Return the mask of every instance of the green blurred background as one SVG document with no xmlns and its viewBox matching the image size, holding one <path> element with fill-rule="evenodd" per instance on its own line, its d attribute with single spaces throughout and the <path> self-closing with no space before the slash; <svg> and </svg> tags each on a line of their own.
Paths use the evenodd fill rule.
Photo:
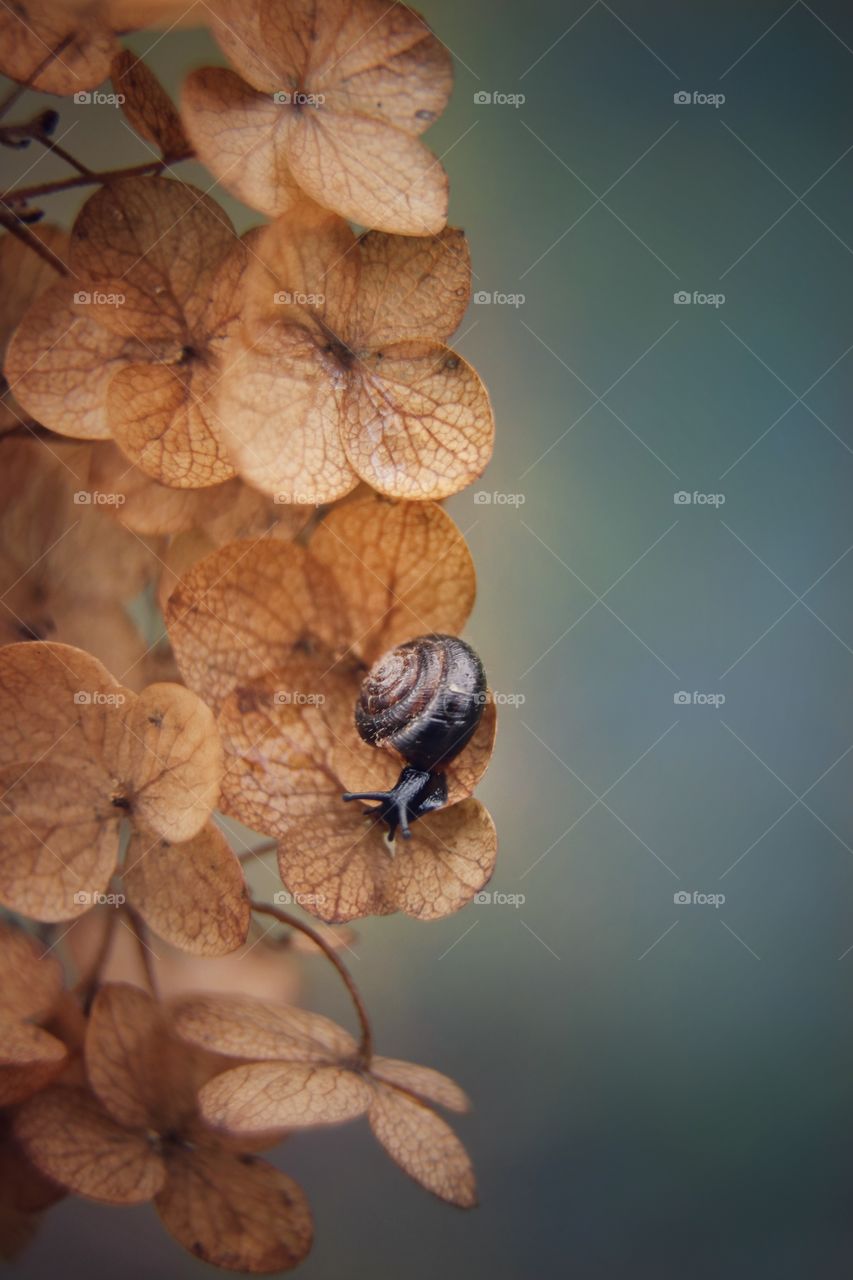
<svg viewBox="0 0 853 1280">
<path fill-rule="evenodd" d="M 476 1106 L 459 1127 L 477 1162 L 483 1206 L 466 1216 L 429 1199 L 390 1165 L 363 1125 L 296 1137 L 282 1150 L 282 1163 L 305 1185 L 317 1213 L 317 1241 L 304 1280 L 521 1278 L 568 1273 L 590 1280 L 842 1277 L 853 1263 L 853 1042 L 849 1028 L 853 935 L 851 660 L 853 656 L 853 434 L 849 408 L 853 377 L 853 11 L 848 3 L 721 0 L 577 3 L 428 0 L 423 12 L 457 60 L 454 101 L 428 138 L 451 174 L 451 220 L 469 232 L 478 289 L 492 301 L 472 304 L 456 343 L 489 384 L 499 425 L 495 458 L 482 482 L 449 503 L 478 563 L 480 593 L 470 633 L 504 702 L 498 752 L 480 793 L 496 819 L 502 848 L 492 891 L 526 895 L 522 906 L 484 902 L 430 926 L 395 917 L 359 925 L 353 965 L 386 1052 L 435 1065 L 464 1082 Z M 146 1210 L 119 1211 L 65 1202 L 51 1213 L 17 1273 L 35 1279 L 60 1266 L 99 1276 L 201 1275 L 209 1269 L 179 1253 Z M 67 147 L 92 163 L 129 164 L 146 157 L 113 110 L 60 103 Z M 129 41 L 175 92 L 188 68 L 220 59 L 206 33 L 177 31 Z M 310 962 L 307 1001 L 347 1018 L 332 979 Z M 724 502 L 674 502 L 680 492 L 723 496 Z M 726 898 L 723 903 L 677 903 L 675 893 Z M 675 304 L 678 290 L 725 299 Z M 186 178 L 210 186 L 202 169 L 184 166 Z M 242 227 L 252 219 L 222 195 Z M 45 159 L 40 178 L 66 172 Z"/>
</svg>

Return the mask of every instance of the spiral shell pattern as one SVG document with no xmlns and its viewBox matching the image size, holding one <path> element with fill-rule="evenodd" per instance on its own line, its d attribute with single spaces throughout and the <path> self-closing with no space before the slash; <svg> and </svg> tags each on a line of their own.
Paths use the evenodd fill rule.
<svg viewBox="0 0 853 1280">
<path fill-rule="evenodd" d="M 355 714 L 356 728 L 363 739 L 374 747 L 393 747 L 415 768 L 428 770 L 450 761 L 464 748 L 479 723 L 486 701 L 486 677 L 480 658 L 467 643 L 454 636 L 435 634 L 420 637 L 402 644 L 382 657 L 364 678 Z"/>
</svg>

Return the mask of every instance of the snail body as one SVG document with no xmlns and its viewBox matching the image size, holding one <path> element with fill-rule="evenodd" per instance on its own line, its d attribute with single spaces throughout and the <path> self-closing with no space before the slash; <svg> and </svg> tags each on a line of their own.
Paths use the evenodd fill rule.
<svg viewBox="0 0 853 1280">
<path fill-rule="evenodd" d="M 486 701 L 486 677 L 481 660 L 468 643 L 454 636 L 433 633 L 407 642 L 386 653 L 365 676 L 355 711 L 355 724 L 361 738 L 373 747 L 394 749 L 407 761 L 394 788 L 386 792 L 346 793 L 343 799 L 378 800 L 378 806 L 366 812 L 386 820 L 392 839 L 398 826 L 406 840 L 411 836 L 410 823 L 447 802 L 447 787 L 444 769 L 468 744 L 480 721 Z"/>
</svg>

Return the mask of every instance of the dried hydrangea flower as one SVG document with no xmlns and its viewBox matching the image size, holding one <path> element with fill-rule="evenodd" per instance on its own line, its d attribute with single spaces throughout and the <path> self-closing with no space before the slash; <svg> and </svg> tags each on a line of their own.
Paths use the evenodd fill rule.
<svg viewBox="0 0 853 1280">
<path fill-rule="evenodd" d="M 448 182 L 441 165 L 419 138 L 444 109 L 452 87 L 451 57 L 420 16 L 402 4 L 377 0 L 291 0 L 285 7 L 276 0 L 230 0 L 212 22 L 213 33 L 237 71 L 206 67 L 188 76 L 180 103 L 185 126 L 199 157 L 224 185 L 253 208 L 273 216 L 289 209 L 302 191 L 318 202 L 359 224 L 401 234 L 424 235 L 439 232 L 446 222 Z"/>
<path fill-rule="evenodd" d="M 57 269 L 53 269 L 48 261 L 11 234 L 0 235 L 0 368 L 4 364 L 7 345 L 16 327 L 32 302 L 44 289 L 55 283 L 67 252 L 68 234 L 52 224 L 40 224 L 30 228 L 31 233 L 57 258 Z M 0 434 L 12 430 L 26 423 L 26 413 L 15 399 L 4 376 L 0 378 Z"/>
<path fill-rule="evenodd" d="M 395 856 L 386 841 L 384 823 L 341 801 L 341 793 L 389 788 L 400 770 L 396 753 L 371 750 L 355 732 L 354 710 L 362 676 L 375 659 L 399 642 L 429 631 L 458 632 L 463 628 L 474 600 L 474 571 L 464 539 L 440 507 L 367 498 L 335 508 L 317 528 L 307 547 L 270 541 L 230 544 L 198 563 L 174 589 L 166 609 L 167 625 L 181 672 L 189 685 L 219 710 L 218 723 L 226 754 L 221 805 L 226 812 L 279 841 L 279 867 L 286 886 L 316 915 L 331 922 L 401 910 L 425 920 L 458 910 L 486 884 L 494 865 L 497 838 L 489 814 L 471 795 L 491 756 L 495 731 L 494 705 L 489 702 L 473 740 L 447 769 L 448 806 L 420 820 L 410 844 Z"/>
<path fill-rule="evenodd" d="M 475 1179 L 468 1152 L 430 1103 L 457 1112 L 467 1111 L 470 1103 L 461 1088 L 451 1079 L 432 1069 L 408 1062 L 376 1056 L 364 1061 L 355 1040 L 340 1026 L 317 1013 L 237 996 L 189 997 L 172 1005 L 176 1033 L 193 1045 L 243 1062 L 214 1076 L 200 1089 L 200 1110 L 207 1122 L 232 1135 L 246 1136 L 340 1122 L 367 1115 L 373 1133 L 392 1159 L 421 1186 L 457 1207 L 470 1208 L 477 1204 Z"/>
<path fill-rule="evenodd" d="M 314 1234 L 311 1212 L 301 1187 L 275 1167 L 216 1135 L 197 1115 L 197 1088 L 221 1065 L 216 1058 L 175 1039 L 159 1007 L 145 993 L 127 985 L 104 986 L 95 1000 L 86 1036 L 85 1055 L 89 1088 L 56 1085 L 33 1097 L 16 1115 L 15 1132 L 30 1159 L 46 1175 L 70 1191 L 96 1201 L 128 1205 L 152 1200 L 167 1230 L 191 1253 L 216 1265 L 239 1271 L 266 1273 L 293 1268 L 308 1254 Z"/>
<path fill-rule="evenodd" d="M 246 323 L 227 353 L 215 403 L 231 455 L 244 478 L 266 492 L 303 495 L 303 501 L 330 501 L 351 491 L 361 479 L 385 495 L 415 499 L 440 499 L 463 488 L 480 474 L 490 459 L 495 425 L 488 395 L 475 370 L 445 343 L 462 318 L 470 296 L 470 260 L 464 232 L 452 229 L 424 239 L 371 232 L 356 238 L 345 221 L 308 202 L 272 224 L 259 236 L 246 278 Z"/>
</svg>

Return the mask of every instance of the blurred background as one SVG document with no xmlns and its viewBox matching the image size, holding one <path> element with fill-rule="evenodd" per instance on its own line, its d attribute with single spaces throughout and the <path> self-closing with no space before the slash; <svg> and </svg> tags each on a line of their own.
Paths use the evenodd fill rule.
<svg viewBox="0 0 853 1280">
<path fill-rule="evenodd" d="M 303 1183 L 316 1210 L 317 1240 L 303 1279 L 512 1280 L 568 1272 L 585 1280 L 842 1277 L 853 1262 L 853 1047 L 849 1011 L 853 972 L 853 698 L 853 424 L 853 10 L 846 2 L 529 0 L 513 7 L 484 0 L 424 0 L 423 13 L 456 58 L 456 94 L 428 139 L 451 175 L 451 217 L 471 238 L 477 294 L 455 343 L 483 375 L 496 405 L 498 448 L 483 481 L 449 503 L 479 566 L 479 600 L 469 633 L 502 700 L 499 748 L 480 794 L 495 816 L 502 847 L 491 899 L 432 925 L 395 917 L 359 924 L 352 968 L 373 1014 L 381 1051 L 437 1066 L 465 1084 L 476 1107 L 458 1126 L 477 1163 L 483 1206 L 467 1216 L 431 1200 L 393 1167 L 361 1124 L 292 1138 L 280 1162 Z M 201 1276 L 209 1271 L 173 1246 L 148 1210 L 109 1210 L 67 1201 L 52 1211 L 16 1271 L 29 1280 L 60 1266 L 92 1276 Z M 59 102 L 66 147 L 97 167 L 146 159 L 115 111 Z M 129 41 L 175 94 L 189 68 L 223 60 L 205 31 L 137 35 Z M 307 961 L 306 1003 L 347 1020 L 348 1009 L 319 961 Z M 217 189 L 242 229 L 253 218 Z M 180 175 L 208 189 L 205 172 L 187 164 Z M 38 168 L 45 180 L 67 172 L 48 158 Z M 55 200 L 49 210 L 70 217 L 79 202 Z"/>
</svg>

